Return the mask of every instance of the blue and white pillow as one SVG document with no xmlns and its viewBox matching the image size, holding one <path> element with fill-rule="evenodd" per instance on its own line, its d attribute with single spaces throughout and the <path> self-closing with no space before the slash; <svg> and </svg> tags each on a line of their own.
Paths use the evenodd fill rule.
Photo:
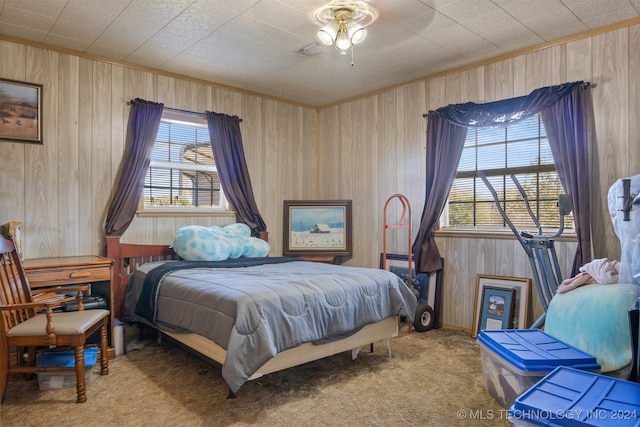
<svg viewBox="0 0 640 427">
<path fill-rule="evenodd" d="M 246 258 L 267 256 L 271 246 L 265 241 L 251 236 L 251 230 L 246 224 L 234 223 L 223 227 L 215 226 L 208 227 L 197 225 L 186 226 L 177 230 L 173 242 L 173 248 L 180 257 L 188 261 L 220 261 L 225 259 L 242 257 Z"/>
</svg>

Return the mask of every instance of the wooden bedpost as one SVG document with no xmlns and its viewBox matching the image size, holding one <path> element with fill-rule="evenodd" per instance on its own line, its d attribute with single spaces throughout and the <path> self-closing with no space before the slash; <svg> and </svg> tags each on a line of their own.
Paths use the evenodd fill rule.
<svg viewBox="0 0 640 427">
<path fill-rule="evenodd" d="M 120 252 L 120 236 L 106 236 L 107 246 L 107 257 L 114 261 L 113 268 L 112 281 L 115 282 L 111 284 L 114 295 L 114 307 L 109 308 L 119 320 L 123 320 L 123 305 L 124 297 L 123 290 L 121 286 L 121 277 L 123 270 L 123 261 Z"/>
</svg>

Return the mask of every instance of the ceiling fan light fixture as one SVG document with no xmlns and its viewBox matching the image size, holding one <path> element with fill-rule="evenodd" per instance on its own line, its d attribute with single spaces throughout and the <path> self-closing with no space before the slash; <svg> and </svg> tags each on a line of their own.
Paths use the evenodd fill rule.
<svg viewBox="0 0 640 427">
<path fill-rule="evenodd" d="M 367 35 L 367 31 L 365 27 L 357 22 L 351 20 L 347 25 L 347 32 L 350 42 L 355 45 L 361 43 L 365 39 Z"/>
<path fill-rule="evenodd" d="M 338 34 L 335 40 L 335 45 L 336 49 L 340 50 L 340 54 L 346 54 L 346 51 L 352 47 L 352 43 L 350 39 L 346 30 L 342 28 L 338 33 Z"/>
<path fill-rule="evenodd" d="M 320 41 L 327 46 L 334 44 L 336 49 L 343 55 L 355 45 L 360 43 L 365 40 L 367 33 L 366 27 L 376 20 L 379 14 L 376 8 L 363 1 L 355 0 L 332 0 L 323 6 L 313 9 L 309 13 L 309 17 L 313 22 L 321 27 L 317 34 Z"/>
<path fill-rule="evenodd" d="M 339 28 L 337 23 L 334 21 L 328 23 L 319 30 L 317 35 L 320 41 L 324 44 L 328 46 L 332 45 L 336 39 L 338 32 Z"/>
</svg>

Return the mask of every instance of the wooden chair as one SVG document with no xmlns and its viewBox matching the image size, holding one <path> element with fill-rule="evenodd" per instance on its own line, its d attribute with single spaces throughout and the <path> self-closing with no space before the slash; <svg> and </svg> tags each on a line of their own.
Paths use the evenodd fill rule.
<svg viewBox="0 0 640 427">
<path fill-rule="evenodd" d="M 89 285 L 79 286 L 51 288 L 41 290 L 47 292 L 78 292 L 78 311 L 68 312 L 53 311 L 56 302 L 34 302 L 33 298 L 15 242 L 0 235 L 0 383 L 1 391 L 0 400 L 4 402 L 8 373 L 26 373 L 76 371 L 77 404 L 86 402 L 86 392 L 84 348 L 88 336 L 100 332 L 100 357 L 101 375 L 108 375 L 107 341 L 108 310 L 84 310 L 82 302 L 82 291 L 87 290 Z M 70 368 L 58 367 L 35 367 L 36 351 L 44 349 L 51 350 L 54 346 L 57 349 L 67 347 L 74 348 L 75 366 Z M 17 360 L 10 364 L 9 356 L 11 347 L 17 349 Z M 23 349 L 28 349 L 27 362 L 23 362 Z"/>
</svg>

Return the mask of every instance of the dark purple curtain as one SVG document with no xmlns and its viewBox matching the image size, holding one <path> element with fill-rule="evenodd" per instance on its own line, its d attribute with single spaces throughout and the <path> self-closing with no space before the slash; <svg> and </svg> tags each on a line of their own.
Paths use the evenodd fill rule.
<svg viewBox="0 0 640 427">
<path fill-rule="evenodd" d="M 240 129 L 240 119 L 236 116 L 232 116 L 208 111 L 206 113 L 211 144 L 216 164 L 224 165 L 224 169 L 219 167 L 218 171 L 224 192 L 231 206 L 236 213 L 236 221 L 247 224 L 252 230 L 252 235 L 257 237 L 260 231 L 266 231 L 266 225 L 257 208 L 247 167 Z"/>
<path fill-rule="evenodd" d="M 587 93 L 584 85 L 576 85 L 568 94 L 547 108 L 541 111 L 541 115 L 547 135 L 560 180 L 564 189 L 571 197 L 572 201 L 574 224 L 578 241 L 578 245 L 572 269 L 571 278 L 579 273 L 579 268 L 591 261 L 590 222 L 590 197 L 588 152 Z"/>
<path fill-rule="evenodd" d="M 150 163 L 151 155 L 156 140 L 164 104 L 147 101 L 140 99 L 135 99 L 132 103 L 130 111 L 127 134 L 125 145 L 124 161 L 117 186 L 113 194 L 112 200 L 107 214 L 105 227 L 107 236 L 121 236 L 126 230 L 134 218 L 143 189 L 146 174 Z"/>
<path fill-rule="evenodd" d="M 583 81 L 564 84 L 536 89 L 528 95 L 483 104 L 469 103 L 450 105 L 437 110 L 443 118 L 455 124 L 471 127 L 492 127 L 507 126 L 512 123 L 531 117 L 571 93 L 575 87 L 580 85 L 584 86 Z"/>
<path fill-rule="evenodd" d="M 426 151 L 426 186 L 425 201 L 418 233 L 412 247 L 417 272 L 433 272 L 442 268 L 442 259 L 435 241 L 434 232 L 439 217 L 443 210 L 455 176 L 467 133 L 467 127 L 454 124 L 441 116 L 440 112 L 436 110 L 429 113 L 428 117 Z"/>
<path fill-rule="evenodd" d="M 494 127 L 505 126 L 532 116 L 550 108 L 566 97 L 571 97 L 578 87 L 586 87 L 583 81 L 540 88 L 525 96 L 483 104 L 470 103 L 451 105 L 429 112 L 427 130 L 427 172 L 425 202 L 419 230 L 412 247 L 417 273 L 432 272 L 440 268 L 440 256 L 434 237 L 434 231 L 454 179 L 465 139 L 467 127 Z M 583 168 L 580 177 L 588 183 L 588 167 L 586 151 L 586 137 L 565 138 L 563 144 L 570 146 L 584 140 L 584 149 L 576 150 L 576 157 L 564 156 L 565 160 L 556 158 L 556 151 L 560 150 L 558 140 L 552 132 L 547 131 L 554 158 L 557 163 L 569 162 L 571 168 L 575 167 L 574 163 Z M 588 188 L 587 184 L 587 193 L 583 195 L 584 188 L 563 187 L 566 191 L 577 192 L 571 196 L 584 205 L 586 199 L 587 209 L 580 211 L 581 232 L 589 229 Z M 560 110 L 568 116 L 575 116 L 572 121 L 584 123 L 586 110 L 574 109 L 576 103 L 566 103 L 571 106 Z M 590 235 L 578 235 L 579 240 L 587 239 L 580 245 L 587 245 L 581 250 L 583 260 L 590 243 Z M 558 172 L 563 186 L 568 166 L 558 167 Z M 564 126 L 563 119 L 551 119 L 559 129 Z M 462 135 L 455 131 L 455 127 L 462 127 L 466 130 Z M 562 132 L 575 132 L 575 129 L 568 128 Z M 548 122 L 543 117 L 545 128 Z"/>
</svg>

